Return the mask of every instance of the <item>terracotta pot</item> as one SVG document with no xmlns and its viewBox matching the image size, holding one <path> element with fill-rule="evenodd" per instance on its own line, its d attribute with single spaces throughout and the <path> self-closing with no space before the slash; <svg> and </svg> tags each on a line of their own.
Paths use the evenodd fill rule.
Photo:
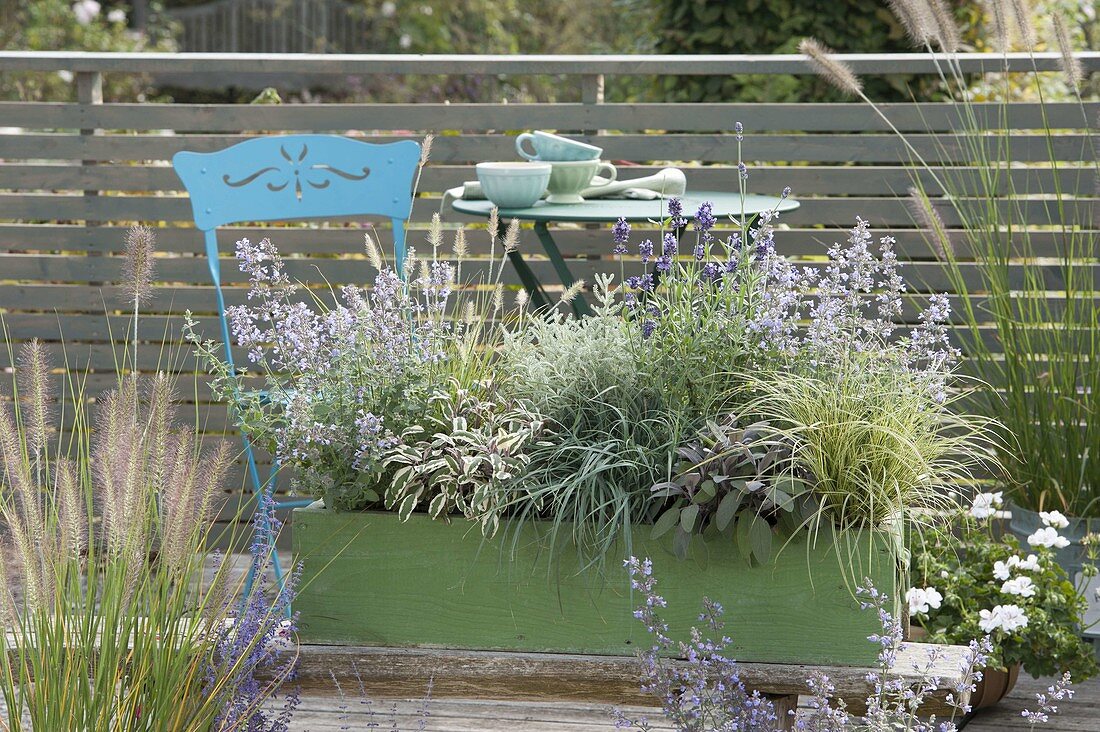
<svg viewBox="0 0 1100 732">
<path fill-rule="evenodd" d="M 1011 692 L 1017 682 L 1021 668 L 1021 664 L 1015 664 L 1006 669 L 984 668 L 982 680 L 976 684 L 976 690 L 971 694 L 970 704 L 974 710 L 991 707 L 999 702 Z"/>
</svg>

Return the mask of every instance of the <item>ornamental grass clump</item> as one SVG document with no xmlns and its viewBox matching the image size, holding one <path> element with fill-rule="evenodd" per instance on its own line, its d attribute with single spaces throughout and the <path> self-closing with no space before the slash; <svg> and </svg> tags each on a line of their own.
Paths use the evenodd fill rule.
<svg viewBox="0 0 1100 732">
<path fill-rule="evenodd" d="M 1054 16 L 1052 37 L 1060 53 L 1068 104 L 1052 107 L 1048 80 L 1034 61 L 1029 72 L 1009 75 L 1007 58 L 1002 73 L 991 75 L 988 90 L 993 103 L 981 103 L 955 57 L 927 47 L 939 73 L 945 97 L 957 122 L 950 135 L 929 129 L 937 141 L 936 156 L 951 165 L 930 164 L 892 124 L 888 125 L 909 151 L 914 165 L 910 198 L 913 216 L 960 298 L 958 334 L 967 357 L 962 367 L 978 379 L 966 400 L 955 403 L 993 418 L 1003 428 L 996 449 L 1017 503 L 1034 511 L 1055 508 L 1077 517 L 1100 516 L 1100 427 L 1096 396 L 1100 391 L 1100 295 L 1097 291 L 1094 205 L 1089 200 L 1100 172 L 1100 161 L 1079 165 L 1060 154 L 1062 128 L 1075 127 L 1083 137 L 1082 150 L 1095 149 L 1095 125 L 1082 101 L 1083 74 L 1063 19 Z M 983 5 L 999 51 L 1008 52 L 1014 34 L 1029 55 L 1034 53 L 1037 27 L 1027 4 L 997 0 Z M 1034 141 L 1046 154 L 1026 171 L 1018 164 L 1019 132 L 1011 129 L 1009 100 L 1023 91 L 1036 100 L 1042 122 Z M 880 118 L 888 120 L 885 111 L 849 82 L 853 74 L 832 73 L 841 62 L 810 41 L 802 47 L 827 80 L 865 101 Z M 892 4 L 908 27 L 934 3 L 914 0 Z M 1035 225 L 1037 208 L 1049 216 L 1049 224 Z M 925 46 L 924 30 L 910 34 L 918 46 Z M 944 226 L 947 218 L 959 221 L 957 229 Z M 954 30 L 948 18 L 940 29 Z"/>
<path fill-rule="evenodd" d="M 58 392 L 43 346 L 33 340 L 21 349 L 12 390 L 0 404 L 0 517 L 4 529 L 0 562 L 0 617 L 9 648 L 0 661 L 6 730 L 236 730 L 240 726 L 224 723 L 223 704 L 242 694 L 237 678 L 251 667 L 247 657 L 216 659 L 213 652 L 223 627 L 239 630 L 226 566 L 215 571 L 212 584 L 202 582 L 212 528 L 232 454 L 224 444 L 203 450 L 198 432 L 175 421 L 171 378 L 162 374 L 143 382 L 133 375 L 120 376 L 118 387 L 97 399 L 93 417 L 79 381 L 68 379 Z M 261 708 L 283 676 L 277 674 L 247 697 L 253 709 Z M 256 617 L 256 627 L 278 627 L 283 616 L 264 611 Z M 248 642 L 253 648 L 261 641 L 253 634 Z"/>
</svg>

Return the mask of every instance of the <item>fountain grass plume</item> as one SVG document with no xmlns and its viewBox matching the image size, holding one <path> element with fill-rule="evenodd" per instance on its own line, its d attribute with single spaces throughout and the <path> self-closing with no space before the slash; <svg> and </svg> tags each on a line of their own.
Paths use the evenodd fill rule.
<svg viewBox="0 0 1100 732">
<path fill-rule="evenodd" d="M 950 9 L 944 0 L 924 0 L 927 6 L 928 11 L 934 22 L 935 29 L 934 37 L 943 51 L 947 53 L 954 53 L 959 50 L 962 43 L 960 32 Z"/>
<path fill-rule="evenodd" d="M 152 283 L 155 275 L 155 235 L 151 228 L 135 225 L 129 229 L 125 238 L 125 254 L 122 285 L 127 304 L 132 307 L 132 332 L 130 336 L 132 347 L 130 354 L 132 371 L 138 371 L 138 337 L 139 317 L 142 303 L 153 297 Z"/>
<path fill-rule="evenodd" d="M 1074 55 L 1072 43 L 1063 17 L 1059 14 L 1055 14 L 1051 21 L 1060 57 L 1060 66 L 1068 86 L 1072 88 L 1075 93 L 1079 94 L 1084 77 L 1083 67 L 1079 59 Z"/>
<path fill-rule="evenodd" d="M 1035 29 L 1032 19 L 1032 9 L 1026 0 L 1011 0 L 1009 5 L 1019 40 L 1029 51 L 1033 50 L 1037 41 Z"/>
<path fill-rule="evenodd" d="M 1003 0 L 982 0 L 981 5 L 984 9 L 991 29 L 991 37 L 994 43 L 994 48 L 999 51 L 1006 52 L 1010 49 L 1009 27 L 1008 10 Z"/>
<path fill-rule="evenodd" d="M 943 220 L 935 206 L 925 192 L 914 186 L 910 186 L 907 191 L 908 195 L 906 201 L 910 214 L 914 220 L 929 237 L 936 250 L 937 255 L 943 258 L 954 256 L 954 250 L 949 233 Z"/>
<path fill-rule="evenodd" d="M 935 21 L 931 16 L 929 6 L 922 0 L 889 0 L 888 4 L 892 12 L 899 20 L 913 44 L 919 46 L 926 46 L 935 36 Z"/>
<path fill-rule="evenodd" d="M 815 39 L 811 38 L 804 38 L 799 45 L 800 52 L 808 56 L 812 66 L 838 90 L 855 97 L 863 97 L 862 83 L 852 69 L 834 57 L 834 51 Z"/>
</svg>

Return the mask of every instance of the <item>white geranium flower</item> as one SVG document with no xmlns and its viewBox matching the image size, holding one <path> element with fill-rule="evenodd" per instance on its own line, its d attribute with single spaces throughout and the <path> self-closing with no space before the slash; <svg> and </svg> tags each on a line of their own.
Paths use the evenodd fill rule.
<svg viewBox="0 0 1100 732">
<path fill-rule="evenodd" d="M 910 588 L 906 594 L 906 598 L 909 608 L 909 612 L 911 616 L 928 613 L 930 609 L 939 609 L 942 604 L 943 596 L 934 588 Z"/>
<path fill-rule="evenodd" d="M 126 12 L 120 8 L 115 8 L 108 12 L 107 19 L 110 23 L 121 24 L 126 22 Z"/>
<path fill-rule="evenodd" d="M 997 579 L 1003 581 L 1008 580 L 1011 575 L 1011 557 L 1008 563 L 999 560 L 994 563 L 993 576 Z"/>
<path fill-rule="evenodd" d="M 1000 628 L 1010 633 L 1028 626 L 1028 619 L 1025 612 L 1018 605 L 1010 604 L 1008 605 L 997 605 L 992 610 L 982 609 L 979 614 L 980 618 L 979 625 L 983 632 L 990 633 Z"/>
<path fill-rule="evenodd" d="M 396 12 L 396 4 L 392 0 L 388 0 L 382 3 L 380 10 L 382 16 L 388 18 L 393 16 Z"/>
<path fill-rule="evenodd" d="M 1052 527 L 1047 526 L 1038 530 L 1027 538 L 1030 546 L 1042 547 L 1063 548 L 1070 545 L 1069 540 L 1058 534 L 1057 530 Z"/>
<path fill-rule="evenodd" d="M 915 587 L 909 589 L 906 593 L 905 597 L 908 604 L 910 617 L 911 616 L 927 612 L 929 608 L 926 599 L 924 590 Z"/>
<path fill-rule="evenodd" d="M 89 25 L 99 15 L 101 8 L 100 3 L 95 0 L 80 0 L 72 5 L 72 10 L 79 25 Z"/>
<path fill-rule="evenodd" d="M 403 49 L 407 49 L 411 47 L 412 43 L 412 39 L 410 35 L 406 34 L 402 34 L 399 38 L 399 46 Z"/>
<path fill-rule="evenodd" d="M 74 78 L 73 72 L 66 70 L 61 70 L 57 72 L 57 76 L 65 83 L 71 83 Z"/>
<path fill-rule="evenodd" d="M 1069 526 L 1069 521 L 1067 517 L 1058 510 L 1047 512 L 1040 512 L 1039 515 L 1045 526 L 1057 529 L 1063 529 Z"/>
<path fill-rule="evenodd" d="M 996 515 L 997 511 L 1003 504 L 1003 492 L 992 492 L 990 493 L 979 493 L 974 498 L 969 513 L 974 517 L 978 519 L 986 519 Z"/>
<path fill-rule="evenodd" d="M 1002 593 L 1024 597 L 1031 597 L 1036 594 L 1037 588 L 1033 582 L 1029 577 L 1024 576 L 1012 579 L 1004 582 L 1001 589 Z"/>
<path fill-rule="evenodd" d="M 999 606 L 1001 613 L 1001 627 L 1007 632 L 1011 633 L 1028 626 L 1028 618 L 1024 610 L 1018 606 L 1010 603 L 1009 605 Z"/>
<path fill-rule="evenodd" d="M 1024 560 L 1016 556 L 1010 557 L 1008 561 L 1008 567 L 1026 571 L 1040 571 L 1037 554 L 1029 554 Z M 998 579 L 1007 579 L 1001 578 Z"/>
</svg>

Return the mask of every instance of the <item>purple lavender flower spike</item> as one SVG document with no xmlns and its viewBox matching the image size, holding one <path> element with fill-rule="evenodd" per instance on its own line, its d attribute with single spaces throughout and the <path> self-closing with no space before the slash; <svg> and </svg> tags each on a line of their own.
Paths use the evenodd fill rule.
<svg viewBox="0 0 1100 732">
<path fill-rule="evenodd" d="M 683 218 L 683 210 L 682 201 L 678 198 L 673 197 L 668 200 L 668 208 L 670 219 L 669 226 L 674 231 L 681 229 L 685 226 L 685 222 Z"/>
<path fill-rule="evenodd" d="M 621 255 L 627 253 L 627 243 L 630 235 L 631 229 L 630 225 L 624 217 L 620 217 L 613 226 L 611 230 L 615 245 L 613 253 Z"/>
</svg>

